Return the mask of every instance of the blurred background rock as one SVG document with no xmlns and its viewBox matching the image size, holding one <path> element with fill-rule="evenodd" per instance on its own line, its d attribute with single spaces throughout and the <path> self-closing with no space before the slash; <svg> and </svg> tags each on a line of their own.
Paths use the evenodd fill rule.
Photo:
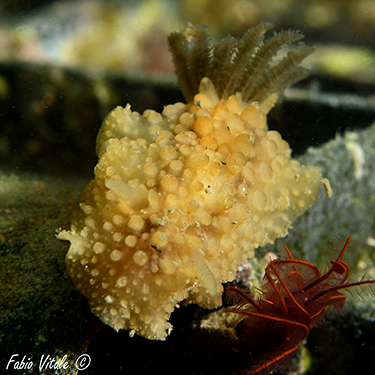
<svg viewBox="0 0 375 375">
<path fill-rule="evenodd" d="M 294 118 L 296 102 L 308 102 L 324 112 L 328 107 L 336 110 L 332 116 L 319 113 L 310 120 L 315 125 L 321 117 L 330 120 L 330 127 L 318 135 L 315 128 L 313 143 L 310 134 L 295 130 L 299 134 L 304 133 L 305 142 L 288 139 L 290 131 L 284 129 L 283 135 L 290 143 L 294 151 L 300 153 L 310 144 L 316 145 L 351 126 L 363 127 L 371 123 L 374 99 L 375 71 L 374 40 L 372 30 L 375 23 L 375 1 L 347 1 L 289 0 L 281 2 L 277 0 L 203 0 L 197 1 L 147 0 L 9 1 L 0 2 L 0 99 L 2 124 L 0 128 L 0 157 L 5 167 L 54 172 L 75 172 L 81 175 L 95 165 L 96 159 L 92 146 L 103 118 L 115 105 L 131 103 L 133 109 L 141 112 L 148 108 L 159 110 L 165 105 L 183 99 L 178 90 L 166 38 L 171 31 L 185 27 L 188 22 L 207 24 L 214 38 L 218 39 L 228 34 L 239 36 L 250 27 L 261 21 L 272 21 L 276 30 L 294 28 L 301 29 L 306 35 L 305 42 L 316 46 L 315 51 L 303 64 L 313 68 L 309 79 L 301 84 L 305 91 L 296 95 L 280 110 L 274 109 L 270 119 L 271 128 L 277 124 L 278 130 L 289 127 L 290 120 L 300 124 L 300 119 Z M 348 123 L 348 118 L 359 114 L 357 123 Z M 321 95 L 332 92 L 336 97 Z M 292 103 L 292 109 L 288 111 L 288 103 Z"/>
<path fill-rule="evenodd" d="M 186 26 L 187 22 L 198 24 L 208 24 L 212 36 L 217 39 L 229 34 L 239 36 L 249 28 L 260 22 L 265 20 L 275 23 L 277 29 L 298 28 L 306 34 L 306 41 L 316 45 L 318 50 L 314 60 L 319 62 L 318 67 L 323 69 L 330 62 L 325 59 L 331 59 L 331 65 L 339 60 L 345 66 L 347 75 L 355 60 L 357 69 L 356 74 L 365 74 L 363 67 L 373 71 L 374 54 L 372 50 L 375 46 L 375 42 L 371 31 L 375 23 L 375 2 L 371 0 L 326 1 L 318 0 L 288 0 L 280 2 L 276 0 L 134 0 L 22 1 L 9 1 L 5 0 L 0 3 L 1 19 L 1 58 L 52 63 L 67 66 L 95 67 L 115 70 L 122 73 L 134 73 L 173 74 L 173 69 L 165 36 L 174 30 Z M 334 54 L 328 49 L 329 45 L 333 48 Z M 366 79 L 375 79 L 373 75 Z"/>
</svg>

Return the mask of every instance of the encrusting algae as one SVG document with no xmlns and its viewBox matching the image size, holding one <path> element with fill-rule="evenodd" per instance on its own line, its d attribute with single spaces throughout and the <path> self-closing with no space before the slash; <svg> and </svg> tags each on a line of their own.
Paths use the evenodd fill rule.
<svg viewBox="0 0 375 375">
<path fill-rule="evenodd" d="M 275 102 L 278 92 L 305 75 L 305 69 L 298 65 L 313 49 L 303 44 L 292 45 L 289 52 L 275 64 L 272 60 L 281 48 L 302 39 L 301 33 L 294 31 L 282 32 L 263 42 L 264 33 L 272 26 L 267 22 L 251 29 L 239 40 L 228 37 L 213 47 L 205 27 L 193 26 L 170 35 L 169 40 L 180 85 L 188 101 L 166 106 L 162 114 L 147 109 L 142 115 L 131 111 L 129 103 L 125 108 L 118 106 L 106 116 L 97 138 L 98 163 L 95 169 L 95 177 L 86 187 L 81 197 L 80 214 L 73 222 L 70 231 L 60 231 L 58 238 L 72 242 L 66 257 L 68 269 L 80 292 L 86 296 L 94 313 L 115 329 L 128 329 L 147 338 L 164 340 L 173 327 L 167 320 L 179 302 L 186 299 L 205 308 L 221 306 L 222 283 L 234 279 L 236 270 L 241 261 L 253 257 L 255 248 L 272 242 L 280 236 L 285 236 L 292 221 L 314 203 L 318 197 L 321 178 L 320 168 L 302 165 L 291 157 L 291 149 L 277 131 L 267 131 L 267 114 Z"/>
</svg>

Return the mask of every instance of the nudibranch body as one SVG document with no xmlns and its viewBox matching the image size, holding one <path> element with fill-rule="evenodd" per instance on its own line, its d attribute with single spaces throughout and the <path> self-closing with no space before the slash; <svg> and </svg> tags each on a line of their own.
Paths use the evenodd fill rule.
<svg viewBox="0 0 375 375">
<path fill-rule="evenodd" d="M 105 118 L 97 140 L 98 163 L 95 169 L 95 177 L 86 187 L 81 197 L 80 214 L 73 223 L 70 231 L 61 231 L 58 237 L 72 242 L 65 260 L 79 291 L 86 296 L 94 313 L 116 330 L 127 329 L 151 339 L 165 339 L 172 327 L 168 320 L 171 313 L 179 302 L 186 299 L 205 308 L 213 308 L 221 305 L 222 283 L 234 279 L 239 262 L 254 256 L 254 249 L 285 235 L 292 221 L 314 203 L 318 196 L 321 177 L 320 168 L 302 165 L 291 157 L 291 150 L 278 132 L 267 130 L 267 115 L 277 96 L 275 92 L 283 86 L 282 79 L 276 86 L 271 73 L 273 68 L 261 67 L 259 75 L 269 81 L 270 90 L 259 90 L 260 83 L 245 91 L 238 89 L 238 79 L 233 82 L 226 75 L 222 86 L 217 69 L 224 69 L 222 64 L 215 64 L 215 50 L 208 49 L 206 69 L 198 68 L 203 64 L 187 63 L 188 70 L 199 84 L 187 79 L 184 87 L 182 71 L 177 68 L 182 57 L 203 56 L 198 46 L 209 44 L 205 29 L 190 26 L 185 30 L 171 35 L 170 42 L 182 88 L 187 97 L 194 95 L 188 104 L 178 103 L 166 106 L 161 114 L 148 109 L 142 115 L 131 111 L 130 106 L 116 108 Z M 294 53 L 288 60 L 296 60 L 291 69 L 282 70 L 293 82 L 299 62 Z M 298 38 L 297 33 L 280 41 L 285 34 L 270 39 L 272 49 L 276 41 L 282 45 Z M 270 24 L 263 24 L 250 30 L 260 38 Z M 234 60 L 239 59 L 242 42 L 246 42 L 245 35 L 233 48 L 238 51 Z M 226 92 L 228 82 L 235 88 L 235 93 Z M 303 59 L 307 52 L 301 53 L 298 46 L 299 60 Z M 183 52 L 177 47 L 180 42 L 187 51 Z M 256 57 L 266 44 L 251 58 L 257 63 Z M 259 91 L 254 100 L 251 90 Z M 256 39 L 254 48 L 260 43 Z"/>
</svg>

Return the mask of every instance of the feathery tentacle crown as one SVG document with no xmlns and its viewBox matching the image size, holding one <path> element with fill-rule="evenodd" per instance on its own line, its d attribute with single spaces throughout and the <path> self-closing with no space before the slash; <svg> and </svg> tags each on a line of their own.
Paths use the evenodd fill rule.
<svg viewBox="0 0 375 375">
<path fill-rule="evenodd" d="M 229 35 L 221 40 L 219 44 L 213 45 L 206 26 L 202 25 L 196 26 L 190 24 L 187 28 L 180 31 L 174 32 L 169 35 L 169 43 L 180 87 L 187 101 L 191 101 L 198 92 L 201 80 L 206 77 L 212 81 L 219 99 L 225 100 L 235 93 L 241 92 L 243 102 L 262 102 L 271 94 L 283 91 L 286 87 L 304 78 L 309 70 L 299 65 L 303 59 L 313 52 L 313 48 L 302 43 L 294 44 L 303 39 L 303 34 L 298 30 L 283 31 L 264 41 L 265 32 L 273 27 L 272 23 L 264 22 L 246 31 L 239 40 Z M 276 63 L 272 62 L 277 53 L 288 44 L 290 49 L 286 55 Z"/>
</svg>

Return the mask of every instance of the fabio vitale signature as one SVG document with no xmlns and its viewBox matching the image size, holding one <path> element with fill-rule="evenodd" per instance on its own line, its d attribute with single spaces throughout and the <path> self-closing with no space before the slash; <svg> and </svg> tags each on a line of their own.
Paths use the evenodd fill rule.
<svg viewBox="0 0 375 375">
<path fill-rule="evenodd" d="M 48 369 L 53 370 L 69 369 L 71 365 L 67 360 L 67 355 L 64 355 L 62 358 L 49 355 L 41 355 L 39 361 L 34 363 L 32 360 L 25 355 L 16 354 L 12 354 L 6 366 L 6 370 L 24 370 L 30 369 L 35 366 L 38 366 L 40 372 Z M 78 371 L 85 370 L 89 366 L 91 362 L 91 357 L 87 354 L 82 354 L 75 360 L 74 365 Z"/>
</svg>

